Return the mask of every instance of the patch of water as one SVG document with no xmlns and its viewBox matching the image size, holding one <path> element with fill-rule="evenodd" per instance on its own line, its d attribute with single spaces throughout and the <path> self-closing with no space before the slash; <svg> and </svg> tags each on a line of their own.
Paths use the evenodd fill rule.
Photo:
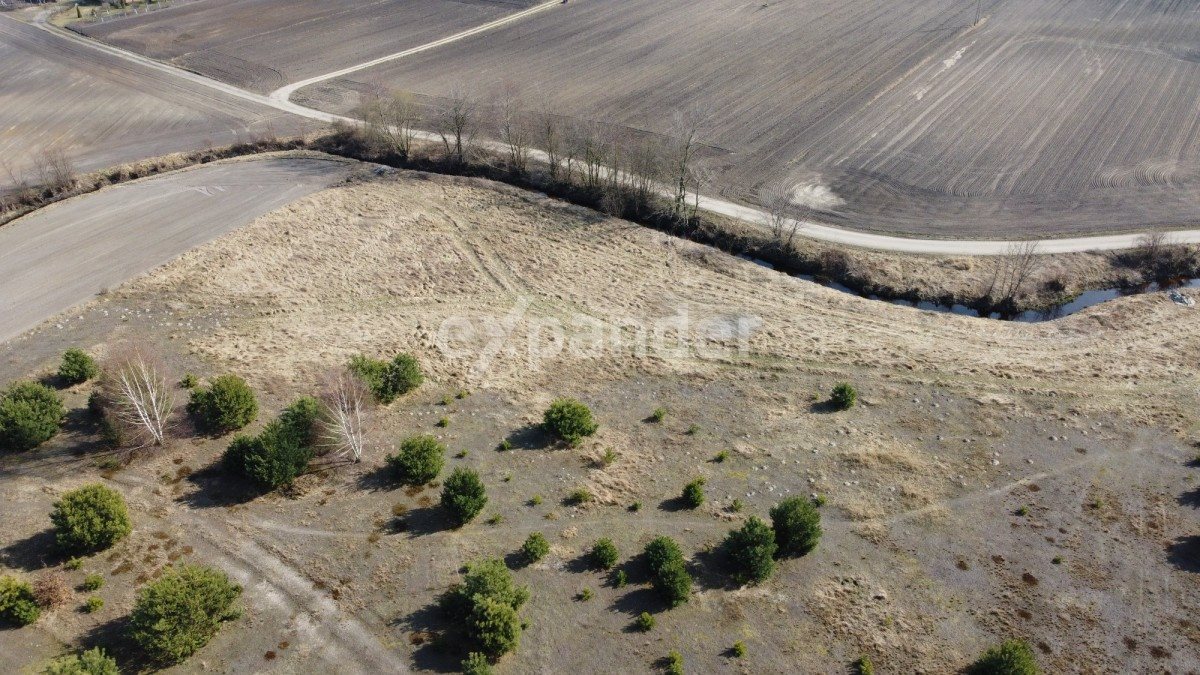
<svg viewBox="0 0 1200 675">
<path fill-rule="evenodd" d="M 1200 278 L 1184 279 L 1176 283 L 1162 285 L 1155 283 L 1133 289 L 1110 288 L 1085 291 L 1070 301 L 1046 310 L 1029 310 L 1014 316 L 1004 316 L 998 313 L 982 316 L 977 310 L 960 304 L 946 305 L 925 301 L 915 303 L 907 300 L 886 300 L 874 295 L 865 296 L 844 285 L 836 282 L 819 280 L 810 275 L 796 274 L 791 276 L 822 285 L 828 288 L 856 296 L 903 306 L 912 307 L 922 310 L 997 320 L 1006 320 L 1033 323 L 1052 320 L 1068 316 L 1095 305 L 1125 296 L 1183 288 L 1200 288 Z M 763 260 L 743 255 L 741 257 L 763 267 L 774 269 L 774 265 Z"/>
</svg>

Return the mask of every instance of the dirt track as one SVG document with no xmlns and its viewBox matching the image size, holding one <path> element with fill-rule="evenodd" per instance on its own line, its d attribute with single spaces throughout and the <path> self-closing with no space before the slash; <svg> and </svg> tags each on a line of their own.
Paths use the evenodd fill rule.
<svg viewBox="0 0 1200 675">
<path fill-rule="evenodd" d="M 258 216 L 330 184 L 346 173 L 346 164 L 329 160 L 280 158 L 233 162 L 200 167 L 117 186 L 63 202 L 12 222 L 0 231 L 0 343 L 53 315 L 210 240 L 247 223 Z"/>
</svg>

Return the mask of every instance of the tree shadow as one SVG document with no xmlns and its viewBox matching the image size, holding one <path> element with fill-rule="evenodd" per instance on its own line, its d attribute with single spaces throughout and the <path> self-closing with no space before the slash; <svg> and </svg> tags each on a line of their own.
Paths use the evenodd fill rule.
<svg viewBox="0 0 1200 675">
<path fill-rule="evenodd" d="M 245 478 L 225 470 L 221 459 L 188 475 L 185 479 L 196 488 L 175 500 L 192 508 L 214 508 L 245 504 L 262 495 L 264 491 Z"/>
<path fill-rule="evenodd" d="M 0 549 L 0 560 L 7 566 L 12 568 L 30 572 L 58 565 L 69 557 L 65 551 L 58 547 L 53 529 L 46 529 L 20 540 L 15 541 Z"/>
<path fill-rule="evenodd" d="M 414 664 L 418 670 L 445 673 L 456 673 L 461 671 L 461 662 L 466 654 L 454 645 L 448 635 L 450 621 L 436 602 L 411 612 L 408 616 L 392 621 L 393 626 L 409 631 L 409 642 L 416 647 L 413 653 Z"/>
<path fill-rule="evenodd" d="M 593 571 L 602 571 L 592 562 L 590 550 L 566 562 L 564 567 L 568 572 L 577 573 L 581 573 Z"/>
<path fill-rule="evenodd" d="M 1200 508 L 1200 487 L 1199 487 L 1182 494 L 1177 498 L 1178 503 L 1184 506 L 1188 506 L 1194 508 Z"/>
<path fill-rule="evenodd" d="M 510 433 L 505 439 L 512 449 L 534 450 L 550 448 L 556 444 L 556 439 L 539 425 L 529 424 Z"/>
<path fill-rule="evenodd" d="M 611 605 L 612 609 L 628 616 L 631 620 L 622 630 L 626 633 L 636 633 L 641 632 L 635 622 L 642 612 L 647 612 L 653 615 L 670 609 L 666 602 L 651 588 L 643 587 L 634 589 L 617 598 Z"/>
<path fill-rule="evenodd" d="M 692 562 L 688 564 L 688 571 L 697 585 L 706 590 L 722 590 L 731 591 L 744 586 L 733 578 L 731 572 L 732 567 L 729 552 L 722 546 L 716 546 L 709 550 L 700 551 L 695 554 Z"/>
<path fill-rule="evenodd" d="M 405 516 L 406 530 L 410 538 L 420 537 L 455 528 L 455 524 L 443 508 L 436 505 L 409 510 Z"/>
<path fill-rule="evenodd" d="M 130 637 L 130 620 L 128 615 L 123 615 L 92 627 L 79 640 L 84 650 L 98 647 L 104 649 L 105 653 L 116 661 L 121 673 L 141 673 L 159 670 L 161 665 L 152 662 Z"/>
<path fill-rule="evenodd" d="M 1200 572 L 1200 535 L 1192 535 L 1177 538 L 1168 549 L 1168 561 L 1180 570 L 1191 572 Z"/>
<path fill-rule="evenodd" d="M 811 403 L 809 407 L 809 412 L 817 414 L 832 414 L 840 411 L 838 408 L 831 400 L 824 400 Z"/>
<path fill-rule="evenodd" d="M 662 500 L 658 508 L 663 511 L 670 512 L 677 512 L 689 510 L 693 508 L 682 496 L 676 496 Z"/>
<path fill-rule="evenodd" d="M 383 492 L 393 490 L 398 484 L 390 467 L 386 465 L 382 465 L 363 472 L 358 477 L 356 481 L 357 489 L 368 492 Z"/>
<path fill-rule="evenodd" d="M 39 384 L 57 390 L 67 389 L 73 385 L 63 378 L 59 376 L 57 372 L 53 372 L 42 376 L 37 380 Z"/>
</svg>

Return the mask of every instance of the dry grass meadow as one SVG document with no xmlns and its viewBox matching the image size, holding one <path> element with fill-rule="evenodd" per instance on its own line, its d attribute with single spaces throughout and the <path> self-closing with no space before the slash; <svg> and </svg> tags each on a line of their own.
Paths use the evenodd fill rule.
<svg viewBox="0 0 1200 675">
<path fill-rule="evenodd" d="M 107 471 L 84 407 L 90 384 L 64 392 L 72 411 L 67 430 L 41 449 L 0 459 L 5 531 L 0 536 L 0 570 L 32 578 L 63 565 L 47 544 L 47 513 L 56 494 L 99 479 L 125 493 L 136 525 L 132 537 L 68 574 L 104 573 L 104 610 L 84 615 L 72 603 L 50 612 L 32 627 L 0 632 L 0 670 L 33 667 L 65 646 L 119 643 L 135 589 L 170 561 L 197 560 L 223 568 L 245 585 L 246 614 L 179 670 L 311 672 L 452 671 L 458 661 L 432 647 L 433 601 L 469 559 L 511 555 L 530 532 L 543 531 L 552 546 L 546 559 L 514 572 L 532 591 L 522 645 L 498 665 L 499 673 L 650 672 L 672 648 L 682 652 L 688 672 L 838 672 L 863 654 L 882 672 L 955 672 L 989 645 L 1011 636 L 1029 640 L 1045 672 L 1188 672 L 1200 668 L 1196 468 L 1200 313 L 1153 294 L 1124 298 L 1057 321 L 1023 325 L 920 312 L 841 294 L 666 235 L 530 193 L 487 182 L 402 172 L 314 193 L 201 247 L 4 346 L 0 382 L 46 373 L 64 348 L 79 345 L 99 355 L 132 336 L 159 344 L 176 375 L 242 373 L 260 394 L 263 421 L 354 354 L 414 353 L 428 376 L 421 389 L 376 412 L 365 462 L 313 470 L 288 493 L 251 497 L 217 464 L 228 439 L 200 438 L 181 427 L 166 447 Z M 788 495 L 824 495 L 823 538 L 815 553 L 783 564 L 762 586 L 733 587 L 710 552 L 728 530 Z M 436 506 L 437 489 L 402 490 L 382 476 L 382 458 L 401 438 L 432 432 L 461 455 L 446 462 L 478 469 L 488 489 L 489 505 L 475 522 L 455 531 Z M 618 589 L 580 562 L 596 538 L 613 537 L 625 560 L 658 533 L 678 538 L 698 580 L 689 603 L 668 611 L 641 582 Z M 595 410 L 601 430 L 576 449 L 554 446 L 534 426 L 551 398 L 576 395 Z M 854 381 L 863 398 L 850 412 L 832 412 L 824 401 L 833 383 Z M 686 481 L 705 476 L 708 501 L 699 510 L 680 510 L 675 499 Z M 630 629 L 642 610 L 658 617 L 649 634 Z M 583 506 L 563 503 L 580 486 L 597 497 Z M 726 651 L 740 639 L 749 649 L 740 661 Z M 658 406 L 669 411 L 659 424 L 646 419 Z"/>
</svg>

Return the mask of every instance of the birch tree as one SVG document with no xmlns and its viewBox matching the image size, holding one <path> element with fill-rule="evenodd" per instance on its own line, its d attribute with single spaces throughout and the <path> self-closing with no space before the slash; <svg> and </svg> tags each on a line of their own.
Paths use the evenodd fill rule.
<svg viewBox="0 0 1200 675">
<path fill-rule="evenodd" d="M 175 402 L 173 386 L 160 359 L 145 345 L 127 345 L 118 349 L 108 361 L 101 384 L 102 396 L 106 404 L 105 414 L 111 414 L 114 422 L 120 425 L 134 443 L 134 448 L 163 445 Z"/>
<path fill-rule="evenodd" d="M 320 443 L 322 448 L 337 457 L 348 458 L 355 463 L 360 462 L 365 449 L 370 395 L 365 385 L 358 376 L 346 369 L 328 377 L 321 396 L 323 408 Z"/>
</svg>

